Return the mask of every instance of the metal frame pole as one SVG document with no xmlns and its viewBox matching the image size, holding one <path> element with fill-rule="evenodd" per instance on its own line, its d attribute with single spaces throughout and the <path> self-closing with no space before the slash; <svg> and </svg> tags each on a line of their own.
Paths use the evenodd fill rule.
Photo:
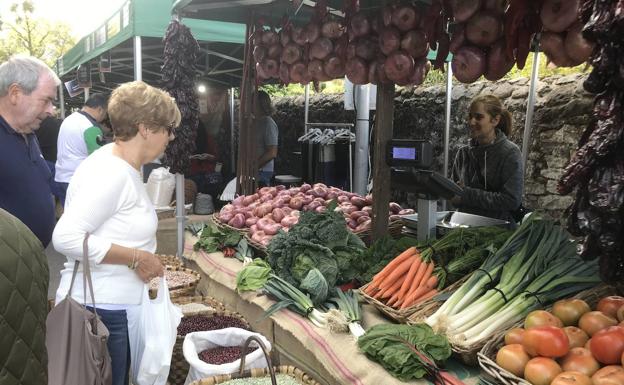
<svg viewBox="0 0 624 385">
<path fill-rule="evenodd" d="M 135 36 L 133 41 L 134 45 L 134 79 L 141 81 L 142 79 L 142 45 L 141 36 Z"/>
<path fill-rule="evenodd" d="M 446 99 L 444 139 L 444 176 L 447 177 L 449 176 L 449 162 L 450 132 L 451 118 L 452 96 L 452 68 L 449 62 L 447 66 Z"/>
<path fill-rule="evenodd" d="M 230 123 L 231 131 L 230 135 L 231 147 L 231 170 L 236 170 L 235 144 L 235 115 L 234 117 L 235 111 L 235 90 L 232 86 L 230 89 Z"/>
<path fill-rule="evenodd" d="M 369 130 L 370 108 L 370 85 L 354 86 L 354 92 L 358 91 L 356 94 L 356 99 L 357 111 L 355 132 L 356 138 L 355 164 L 354 183 L 350 186 L 351 190 L 361 195 L 366 195 L 367 191 L 368 175 L 369 143 Z"/>
<path fill-rule="evenodd" d="M 523 170 L 526 170 L 529 152 L 531 135 L 532 133 L 532 126 L 534 114 L 536 95 L 536 91 L 539 72 L 539 44 L 537 44 L 534 53 L 534 58 L 530 82 L 526 116 L 523 136 L 522 145 L 522 152 Z"/>
<path fill-rule="evenodd" d="M 60 117 L 61 119 L 65 119 L 65 113 L 64 97 L 63 84 L 62 81 L 58 88 L 59 94 L 59 99 Z"/>
<path fill-rule="evenodd" d="M 308 133 L 309 113 L 309 100 L 310 88 L 309 83 L 304 86 L 304 133 Z M 311 179 L 303 182 L 313 183 L 312 177 L 313 175 L 313 147 L 312 143 L 308 142 L 307 161 L 307 176 Z"/>
</svg>

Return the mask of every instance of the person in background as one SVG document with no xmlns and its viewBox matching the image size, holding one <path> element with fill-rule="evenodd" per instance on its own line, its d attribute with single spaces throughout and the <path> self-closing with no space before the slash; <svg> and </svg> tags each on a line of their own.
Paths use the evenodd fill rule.
<svg viewBox="0 0 624 385">
<path fill-rule="evenodd" d="M 274 160 L 277 156 L 278 152 L 278 136 L 279 134 L 277 125 L 271 116 L 275 112 L 269 95 L 264 91 L 258 91 L 256 95 L 254 118 L 254 126 L 256 134 L 257 142 L 256 150 L 258 171 L 258 181 L 260 185 L 270 185 L 274 172 Z"/>
<path fill-rule="evenodd" d="M 57 143 L 58 155 L 57 153 L 55 180 L 60 186 L 60 195 L 61 204 L 65 205 L 65 197 L 68 185 L 78 165 L 94 151 L 100 147 L 97 141 L 102 139 L 103 133 L 99 124 L 106 119 L 108 96 L 103 94 L 93 94 L 86 102 L 81 110 L 75 112 L 67 117 L 61 124 Z"/>
<path fill-rule="evenodd" d="M 452 169 L 452 179 L 463 188 L 462 194 L 453 198 L 450 202 L 461 211 L 478 215 L 506 220 L 515 223 L 513 212 L 519 209 L 522 202 L 523 186 L 524 182 L 521 152 L 517 145 L 508 139 L 512 126 L 512 117 L 510 112 L 504 108 L 501 102 L 495 95 L 479 95 L 471 101 L 468 117 L 468 126 L 470 130 L 470 143 L 458 150 Z"/>
<path fill-rule="evenodd" d="M 57 158 L 57 143 L 60 127 L 62 120 L 57 117 L 57 111 L 55 108 L 54 115 L 48 117 L 42 121 L 39 129 L 35 132 L 41 149 L 42 154 L 52 174 L 51 185 L 51 190 L 55 198 L 60 202 L 60 199 L 62 192 L 58 183 L 54 180 L 55 176 L 55 165 Z"/>
<path fill-rule="evenodd" d="M 94 290 L 95 308 L 110 332 L 108 347 L 112 362 L 113 385 L 128 385 L 129 353 L 128 329 L 126 309 L 140 304 L 145 283 L 155 277 L 164 275 L 164 266 L 155 254 L 158 221 L 155 209 L 148 196 L 141 178 L 141 167 L 162 155 L 170 141 L 174 139 L 174 129 L 179 125 L 181 118 L 180 112 L 171 96 L 166 92 L 139 81 L 121 84 L 112 93 L 108 106 L 108 111 L 114 135 L 114 142 L 106 145 L 97 150 L 79 165 L 68 187 L 64 214 L 59 220 L 53 235 L 53 243 L 56 250 L 67 257 L 56 296 L 57 303 L 67 295 L 75 261 L 81 261 L 83 256 L 82 245 L 85 235 L 90 234 L 88 241 L 88 254 Z M 83 297 L 83 287 L 82 266 L 78 272 L 71 295 L 77 301 L 88 305 L 92 301 Z"/>
<path fill-rule="evenodd" d="M 18 55 L 12 57 L 0 65 L 0 207 L 21 220 L 37 237 L 45 248 L 51 240 L 53 230 L 56 222 L 54 201 L 51 189 L 51 173 L 43 157 L 34 132 L 46 118 L 53 114 L 53 102 L 56 98 L 57 90 L 60 81 L 56 74 L 44 63 L 37 59 L 29 56 Z"/>
<path fill-rule="evenodd" d="M 48 291 L 49 269 L 46 255 L 39 239 L 17 218 L 1 208 L 0 211 L 0 286 L 2 290 L 0 297 L 0 334 L 2 341 L 0 351 L 0 384 L 16 384 L 31 385 L 48 383 L 47 373 L 48 357 L 45 346 L 46 326 L 46 318 L 48 310 Z"/>
</svg>

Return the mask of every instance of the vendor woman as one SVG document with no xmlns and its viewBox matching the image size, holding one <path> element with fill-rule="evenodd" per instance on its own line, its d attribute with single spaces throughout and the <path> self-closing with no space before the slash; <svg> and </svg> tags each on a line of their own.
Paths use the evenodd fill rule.
<svg viewBox="0 0 624 385">
<path fill-rule="evenodd" d="M 471 101 L 467 122 L 470 132 L 470 143 L 458 150 L 452 167 L 452 179 L 463 188 L 463 192 L 459 195 L 450 200 L 459 211 L 515 222 L 513 213 L 521 207 L 524 180 L 521 153 L 519 147 L 508 139 L 512 126 L 512 117 L 509 111 L 504 108 L 501 102 L 495 95 L 479 95 Z"/>
</svg>

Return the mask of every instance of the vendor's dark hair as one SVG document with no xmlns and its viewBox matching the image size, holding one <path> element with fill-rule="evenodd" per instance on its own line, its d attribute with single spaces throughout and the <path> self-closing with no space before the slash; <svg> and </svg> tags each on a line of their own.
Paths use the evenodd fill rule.
<svg viewBox="0 0 624 385">
<path fill-rule="evenodd" d="M 497 126 L 505 135 L 509 136 L 513 127 L 512 124 L 512 115 L 503 105 L 499 98 L 490 94 L 483 95 L 480 95 L 472 99 L 470 106 L 471 108 L 478 103 L 482 104 L 485 111 L 493 117 L 500 116 L 500 120 Z"/>
<path fill-rule="evenodd" d="M 97 108 L 101 107 L 105 109 L 106 110 L 108 102 L 109 96 L 110 95 L 98 93 L 100 94 L 95 94 L 91 95 L 85 103 L 84 106 L 92 108 Z"/>
<path fill-rule="evenodd" d="M 266 91 L 260 90 L 258 92 L 257 90 L 257 95 L 256 104 L 257 102 L 260 109 L 265 115 L 266 116 L 270 116 L 275 112 L 271 99 L 269 95 Z"/>
</svg>

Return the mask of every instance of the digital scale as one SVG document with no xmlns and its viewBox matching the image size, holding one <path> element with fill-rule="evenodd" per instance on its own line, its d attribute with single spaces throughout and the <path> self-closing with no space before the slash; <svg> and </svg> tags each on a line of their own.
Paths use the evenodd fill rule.
<svg viewBox="0 0 624 385">
<path fill-rule="evenodd" d="M 396 139 L 389 142 L 386 154 L 386 160 L 391 169 L 391 187 L 418 194 L 418 201 L 417 214 L 407 215 L 402 218 L 405 225 L 410 231 L 415 229 L 417 238 L 421 240 L 435 239 L 437 232 L 444 233 L 453 228 L 460 227 L 471 227 L 496 226 L 509 227 L 510 223 L 506 221 L 477 215 L 454 211 L 437 212 L 437 200 L 442 199 L 450 199 L 462 193 L 462 188 L 449 179 L 431 170 L 433 162 L 432 145 L 429 141 L 417 140 L 400 140 Z"/>
<path fill-rule="evenodd" d="M 421 140 L 405 140 L 393 139 L 388 144 L 386 155 L 386 160 L 391 169 L 391 187 L 418 194 L 417 214 L 417 236 L 419 240 L 435 239 L 436 235 L 436 225 L 438 221 L 437 204 L 438 199 L 450 199 L 462 193 L 462 189 L 451 180 L 431 170 L 433 162 L 432 142 Z"/>
</svg>

